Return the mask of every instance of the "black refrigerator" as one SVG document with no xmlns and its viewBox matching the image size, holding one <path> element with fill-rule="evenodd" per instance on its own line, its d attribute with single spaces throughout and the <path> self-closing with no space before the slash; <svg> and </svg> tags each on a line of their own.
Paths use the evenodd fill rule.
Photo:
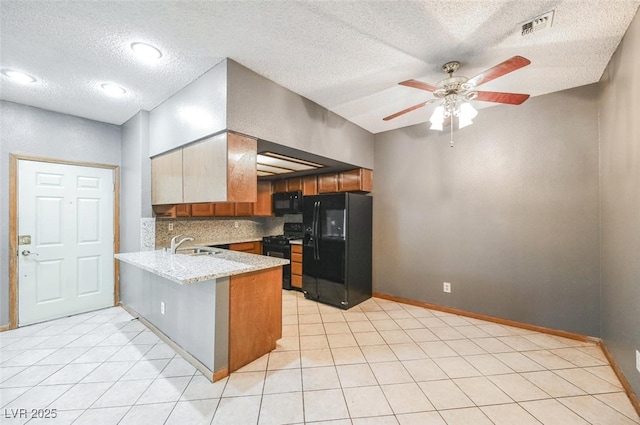
<svg viewBox="0 0 640 425">
<path fill-rule="evenodd" d="M 304 229 L 303 252 L 303 274 L 302 289 L 306 298 L 335 306 L 344 309 L 350 308 L 371 297 L 372 293 L 372 197 L 353 193 L 338 193 L 303 197 L 303 219 Z"/>
</svg>

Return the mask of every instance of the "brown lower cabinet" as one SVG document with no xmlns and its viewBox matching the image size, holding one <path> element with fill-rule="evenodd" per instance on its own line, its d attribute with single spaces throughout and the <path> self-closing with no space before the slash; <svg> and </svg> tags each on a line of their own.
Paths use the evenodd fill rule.
<svg viewBox="0 0 640 425">
<path fill-rule="evenodd" d="M 293 244 L 291 247 L 291 286 L 298 289 L 302 290 L 302 245 Z"/>
<path fill-rule="evenodd" d="M 251 362 L 276 348 L 276 341 L 282 337 L 282 267 L 278 267 L 251 273 L 247 273 L 230 277 L 229 296 L 229 360 L 228 373 L 232 372 Z"/>
<path fill-rule="evenodd" d="M 243 252 L 261 255 L 262 251 L 261 243 L 259 240 L 254 242 L 247 242 L 230 244 L 229 247 L 230 250 Z"/>
</svg>

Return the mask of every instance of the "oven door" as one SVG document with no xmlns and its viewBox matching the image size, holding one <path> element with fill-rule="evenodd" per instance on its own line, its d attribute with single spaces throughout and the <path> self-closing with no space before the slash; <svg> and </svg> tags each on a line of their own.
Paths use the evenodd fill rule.
<svg viewBox="0 0 640 425">
<path fill-rule="evenodd" d="M 290 260 L 291 258 L 291 250 L 290 245 L 271 245 L 263 243 L 263 255 L 285 259 Z M 291 284 L 291 268 L 290 264 L 288 264 L 283 266 L 283 289 L 292 289 Z"/>
</svg>

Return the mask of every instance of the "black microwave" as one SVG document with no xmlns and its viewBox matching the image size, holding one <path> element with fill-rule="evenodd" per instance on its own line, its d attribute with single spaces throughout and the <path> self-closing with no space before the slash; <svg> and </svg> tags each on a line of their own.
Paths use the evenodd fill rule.
<svg viewBox="0 0 640 425">
<path fill-rule="evenodd" d="M 302 213 L 303 203 L 302 191 L 294 191 L 292 192 L 272 193 L 272 211 L 277 216 L 282 216 L 285 214 L 295 214 Z"/>
</svg>

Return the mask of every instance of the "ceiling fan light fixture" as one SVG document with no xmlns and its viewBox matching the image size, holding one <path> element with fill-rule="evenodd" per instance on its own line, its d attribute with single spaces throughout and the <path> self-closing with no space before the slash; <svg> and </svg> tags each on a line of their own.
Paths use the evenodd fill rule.
<svg viewBox="0 0 640 425">
<path fill-rule="evenodd" d="M 470 103 L 466 102 L 462 102 L 459 106 L 456 114 L 459 120 L 458 128 L 460 129 L 468 126 L 473 124 L 473 119 L 477 116 L 478 112 Z"/>
<path fill-rule="evenodd" d="M 23 72 L 11 69 L 3 69 L 1 74 L 3 74 L 15 82 L 22 84 L 29 84 L 37 81 L 35 77 Z"/>
<path fill-rule="evenodd" d="M 136 55 L 139 59 L 145 62 L 153 62 L 159 59 L 163 56 L 162 52 L 157 48 L 149 44 L 142 42 L 135 42 L 130 45 L 132 50 Z"/>
<path fill-rule="evenodd" d="M 431 123 L 430 129 L 435 130 L 443 131 L 443 125 L 445 117 L 444 111 L 444 107 L 443 106 L 439 106 L 435 108 L 435 109 L 429 120 Z"/>
<path fill-rule="evenodd" d="M 470 103 L 466 102 L 462 102 L 459 107 L 459 112 L 458 114 L 460 118 L 471 120 L 477 116 L 478 112 Z"/>
</svg>

